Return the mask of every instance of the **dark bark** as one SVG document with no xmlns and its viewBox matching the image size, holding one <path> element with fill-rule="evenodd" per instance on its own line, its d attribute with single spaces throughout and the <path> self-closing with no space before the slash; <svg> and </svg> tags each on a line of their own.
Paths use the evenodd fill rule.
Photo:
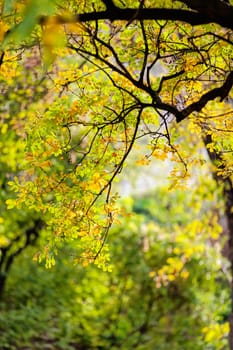
<svg viewBox="0 0 233 350">
<path fill-rule="evenodd" d="M 112 21 L 119 20 L 130 22 L 134 20 L 142 21 L 145 20 L 168 20 L 176 22 L 179 21 L 188 23 L 194 26 L 195 25 L 211 23 L 216 23 L 226 28 L 233 29 L 233 6 L 221 0 L 211 0 L 207 1 L 199 0 L 187 0 L 179 1 L 187 5 L 188 9 L 156 8 L 144 8 L 143 3 L 137 8 L 121 8 L 115 5 L 113 0 L 101 0 L 106 8 L 104 11 L 96 11 L 85 13 L 76 14 L 70 21 L 86 22 L 91 21 L 108 20 Z M 199 112 L 205 107 L 208 102 L 218 98 L 222 101 L 227 97 L 233 85 L 233 73 L 230 69 L 225 81 L 221 85 L 210 90 L 203 94 L 197 101 L 192 103 L 188 106 L 180 110 L 174 105 L 162 102 L 158 95 L 161 88 L 155 92 L 146 85 L 140 79 L 137 81 L 130 76 L 126 76 L 125 72 L 120 72 L 137 87 L 147 92 L 152 96 L 154 108 L 167 112 L 174 115 L 177 122 L 181 122 L 194 112 Z M 68 19 L 61 16 L 56 19 L 61 23 L 65 23 Z M 46 22 L 47 17 L 40 17 L 40 23 Z M 166 79 L 172 78 L 168 77 L 161 80 L 161 84 Z M 111 66 L 112 70 L 117 67 Z M 94 35 L 92 39 L 97 39 Z M 109 67 L 109 62 L 105 62 Z M 228 44 L 232 44 L 230 40 Z M 96 56 L 97 60 L 100 58 Z"/>
<path fill-rule="evenodd" d="M 6 282 L 6 275 L 0 272 L 0 300 L 1 300 L 4 290 Z"/>
<path fill-rule="evenodd" d="M 225 218 L 227 225 L 225 234 L 227 235 L 227 241 L 226 256 L 230 263 L 231 275 L 232 278 L 231 283 L 231 312 L 229 316 L 230 329 L 229 336 L 229 342 L 230 350 L 233 350 L 233 214 L 232 210 L 233 206 L 233 185 L 232 181 L 230 177 L 224 178 L 216 173 L 218 172 L 213 172 L 213 176 L 217 183 L 223 184 L 223 191 L 225 206 Z M 215 166 L 217 161 L 223 162 L 223 160 L 220 153 L 219 155 L 216 151 L 210 151 L 208 148 L 208 144 L 212 143 L 212 136 L 207 134 L 204 138 L 204 142 L 207 147 L 206 148 L 210 159 Z"/>
<path fill-rule="evenodd" d="M 39 233 L 43 225 L 42 220 L 36 219 L 33 224 L 33 226 L 25 230 L 22 234 L 15 237 L 8 246 L 1 249 L 0 262 L 0 301 L 3 296 L 4 291 L 8 274 L 16 257 L 20 255 L 28 246 L 32 246 L 37 240 L 39 236 Z"/>
<path fill-rule="evenodd" d="M 226 98 L 230 91 L 233 85 L 233 71 L 231 72 L 230 72 L 226 79 L 226 80 L 222 86 L 220 87 L 215 88 L 209 91 L 202 95 L 198 101 L 193 103 L 181 111 L 177 113 L 176 118 L 177 122 L 181 121 L 194 112 L 200 112 L 203 108 L 209 101 L 213 100 L 218 97 L 220 98 L 220 101 L 222 101 Z"/>
<path fill-rule="evenodd" d="M 230 262 L 232 280 L 231 281 L 231 313 L 229 318 L 230 326 L 229 341 L 230 349 L 232 350 L 233 348 L 233 214 L 232 210 L 233 206 L 233 185 L 229 178 L 224 182 L 224 186 L 225 208 L 225 213 L 227 221 L 228 231 L 228 258 Z"/>
<path fill-rule="evenodd" d="M 162 20 L 179 21 L 191 24 L 192 26 L 211 23 L 215 23 L 226 28 L 233 29 L 233 6 L 221 0 L 210 0 L 206 1 L 200 0 L 193 0 L 179 1 L 186 4 L 189 8 L 185 9 L 161 8 L 144 8 L 141 6 L 138 8 L 121 8 L 115 5 L 113 1 L 103 0 L 104 5 L 106 6 L 106 10 L 102 11 L 95 11 L 77 14 L 73 17 L 72 21 L 86 22 L 91 21 L 108 20 L 112 21 L 117 20 L 127 21 L 138 20 Z M 67 18 L 62 17 L 58 17 L 61 24 L 67 22 Z M 42 16 L 40 19 L 40 23 L 44 23 L 47 18 Z"/>
</svg>

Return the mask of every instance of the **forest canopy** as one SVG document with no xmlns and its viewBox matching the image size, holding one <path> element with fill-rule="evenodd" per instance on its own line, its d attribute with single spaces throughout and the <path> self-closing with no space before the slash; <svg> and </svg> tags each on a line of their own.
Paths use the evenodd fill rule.
<svg viewBox="0 0 233 350">
<path fill-rule="evenodd" d="M 214 0 L 207 1 L 193 0 L 178 1 L 160 0 L 139 0 L 51 1 L 40 0 L 20 1 L 1 1 L 0 41 L 0 101 L 1 107 L 0 143 L 1 185 L 0 248 L 0 295 L 5 286 L 5 279 L 16 257 L 40 238 L 44 242 L 34 256 L 34 260 L 45 263 L 47 268 L 52 267 L 61 252 L 72 250 L 73 263 L 86 267 L 92 263 L 105 270 L 111 270 L 110 256 L 107 241 L 110 228 L 115 224 L 114 231 L 125 220 L 129 220 L 132 209 L 120 204 L 116 184 L 129 163 L 135 173 L 143 166 L 161 160 L 170 164 L 164 175 L 170 182 L 170 189 L 183 190 L 195 181 L 199 184 L 193 189 L 195 218 L 191 220 L 185 233 L 199 237 L 200 231 L 210 246 L 220 240 L 221 232 L 225 238 L 224 253 L 230 264 L 230 275 L 233 270 L 233 139 L 232 135 L 233 129 L 233 5 L 232 1 Z M 161 274 L 166 280 L 177 275 L 172 267 L 173 263 L 182 264 L 183 256 L 187 258 L 188 247 L 186 252 L 180 251 L 168 257 Z M 233 318 L 230 324 L 230 346 L 233 350 Z M 157 273 L 152 269 L 149 273 L 156 281 Z M 176 230 L 182 222 L 178 220 Z"/>
<path fill-rule="evenodd" d="M 52 1 L 48 4 L 42 1 L 16 2 L 4 2 L 1 29 L 2 43 L 1 64 L 2 100 L 9 103 L 3 104 L 2 119 L 2 133 L 9 150 L 14 143 L 13 154 L 5 160 L 10 187 L 17 195 L 7 199 L 8 208 L 25 206 L 34 211 L 43 213 L 43 220 L 50 243 L 42 255 L 51 263 L 59 245 L 68 240 L 75 240 L 83 260 L 101 259 L 101 253 L 108 230 L 118 213 L 116 193 L 111 193 L 112 185 L 124 166 L 129 154 L 137 142 L 145 136 L 149 137 L 148 151 L 137 160 L 136 165 L 148 164 L 151 158 L 170 158 L 177 163 L 177 169 L 173 173 L 174 182 L 184 182 L 189 175 L 195 162 L 203 162 L 202 154 L 192 160 L 184 147 L 179 146 L 179 130 L 177 123 L 185 120 L 188 129 L 187 146 L 189 142 L 189 135 L 196 134 L 206 146 L 210 154 L 215 154 L 215 174 L 231 183 L 232 175 L 232 86 L 233 82 L 232 63 L 232 28 L 227 19 L 232 12 L 232 6 L 225 2 L 216 0 L 205 5 L 197 1 L 167 1 L 114 3 L 110 1 L 96 1 L 92 3 L 69 1 Z"/>
</svg>

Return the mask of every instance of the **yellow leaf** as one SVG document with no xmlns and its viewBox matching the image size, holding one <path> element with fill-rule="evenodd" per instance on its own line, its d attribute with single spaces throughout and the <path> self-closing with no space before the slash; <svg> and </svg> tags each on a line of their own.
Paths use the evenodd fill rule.
<svg viewBox="0 0 233 350">
<path fill-rule="evenodd" d="M 161 160 L 165 160 L 167 157 L 168 155 L 169 154 L 160 149 L 156 149 L 155 151 L 154 149 L 152 156 L 156 158 L 157 159 Z"/>
<path fill-rule="evenodd" d="M 156 274 L 155 271 L 150 271 L 149 273 L 149 277 L 153 278 L 153 276 L 154 278 Z"/>
<path fill-rule="evenodd" d="M 36 162 L 35 165 L 43 169 L 44 168 L 52 167 L 51 166 L 52 164 L 50 160 L 46 160 L 41 162 Z"/>
<path fill-rule="evenodd" d="M 140 166 L 141 165 L 149 165 L 150 164 L 150 160 L 148 158 L 144 157 L 141 158 L 135 162 L 135 164 Z"/>
<path fill-rule="evenodd" d="M 65 47 L 66 42 L 66 38 L 63 26 L 60 25 L 58 20 L 57 17 L 55 17 L 51 16 L 43 28 L 42 36 L 44 51 L 44 60 L 46 65 L 50 65 L 55 59 L 57 55 L 55 48 L 56 49 Z"/>
<path fill-rule="evenodd" d="M 174 274 L 169 274 L 167 277 L 169 281 L 174 281 L 175 279 L 176 278 Z"/>
<path fill-rule="evenodd" d="M 6 201 L 7 209 L 11 209 L 15 207 L 16 205 L 16 200 L 12 199 L 7 199 Z"/>
<path fill-rule="evenodd" d="M 8 127 L 9 126 L 5 123 L 4 125 L 3 123 L 1 130 L 2 134 L 6 134 Z"/>
<path fill-rule="evenodd" d="M 1 248 L 6 247 L 8 246 L 10 242 L 8 238 L 2 235 L 0 237 L 0 247 L 3 247 Z"/>
<path fill-rule="evenodd" d="M 182 270 L 184 271 L 181 271 L 180 275 L 183 279 L 187 279 L 189 276 L 189 272 L 186 270 Z"/>
</svg>

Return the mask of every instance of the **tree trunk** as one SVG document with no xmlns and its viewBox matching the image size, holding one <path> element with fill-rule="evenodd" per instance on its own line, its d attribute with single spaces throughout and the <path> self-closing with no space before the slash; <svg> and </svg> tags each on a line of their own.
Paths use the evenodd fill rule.
<svg viewBox="0 0 233 350">
<path fill-rule="evenodd" d="M 1 301 L 3 297 L 3 293 L 5 288 L 6 279 L 6 275 L 2 273 L 0 273 L 0 301 Z"/>
<path fill-rule="evenodd" d="M 6 285 L 6 281 L 13 263 L 16 257 L 20 255 L 28 246 L 34 245 L 39 237 L 39 234 L 44 224 L 41 219 L 35 219 L 32 227 L 28 228 L 21 234 L 15 237 L 8 246 L 1 249 L 0 262 L 0 300 L 2 299 L 4 291 Z"/>
<path fill-rule="evenodd" d="M 229 317 L 230 329 L 229 336 L 229 340 L 230 350 L 233 350 L 233 210 L 232 212 L 233 206 L 233 185 L 229 178 L 227 179 L 224 184 L 224 188 L 225 206 L 226 206 L 225 211 L 227 221 L 228 231 L 228 258 L 230 263 L 231 273 L 231 313 Z"/>
<path fill-rule="evenodd" d="M 225 234 L 227 235 L 227 246 L 225 255 L 229 261 L 230 265 L 231 279 L 230 293 L 231 297 L 231 311 L 229 317 L 229 323 L 230 327 L 229 336 L 229 346 L 230 350 L 233 350 L 233 184 L 232 180 L 230 176 L 226 178 L 222 177 L 223 176 L 217 174 L 217 171 L 213 171 L 213 176 L 217 183 L 222 184 L 224 189 L 223 192 L 225 204 L 225 217 L 227 225 Z M 221 155 L 215 151 L 211 151 L 207 146 L 213 142 L 211 135 L 207 134 L 208 135 L 203 136 L 203 140 L 210 159 L 213 164 L 216 165 L 216 161 L 222 161 Z"/>
</svg>

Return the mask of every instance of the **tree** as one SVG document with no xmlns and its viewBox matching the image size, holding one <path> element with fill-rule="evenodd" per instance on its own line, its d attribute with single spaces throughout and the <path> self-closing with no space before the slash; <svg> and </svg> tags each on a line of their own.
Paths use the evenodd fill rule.
<svg viewBox="0 0 233 350">
<path fill-rule="evenodd" d="M 35 103 L 44 95 L 45 91 L 42 83 L 38 92 L 34 79 L 35 72 L 24 71 L 24 76 L 19 75 L 13 79 L 9 74 L 7 65 L 5 65 L 6 70 L 2 69 L 1 74 L 1 122 L 2 120 L 0 135 L 1 133 L 0 151 L 1 155 L 0 160 L 1 173 L 0 178 L 0 186 L 1 190 L 0 197 L 0 216 L 0 245 L 1 249 L 0 260 L 0 300 L 4 291 L 7 277 L 16 257 L 20 254 L 29 246 L 35 244 L 38 239 L 43 224 L 41 215 L 29 210 L 16 209 L 12 211 L 7 210 L 5 202 L 13 199 L 14 195 L 9 187 L 8 182 L 15 177 L 20 176 L 20 165 L 23 161 L 25 156 L 24 147 L 22 140 L 23 131 L 21 123 L 26 105 L 30 103 Z"/>
<path fill-rule="evenodd" d="M 113 349 L 171 349 L 201 350 L 210 348 L 214 350 L 226 348 L 229 325 L 227 319 L 230 306 L 228 283 L 228 276 L 221 272 L 226 270 L 226 260 L 222 257 L 219 236 L 222 229 L 217 225 L 213 226 L 217 214 L 211 210 L 214 205 L 215 186 L 210 176 L 208 182 L 212 187 L 211 191 L 198 185 L 186 190 L 167 191 L 167 187 L 158 188 L 136 198 L 126 197 L 122 200 L 122 205 L 133 214 L 127 217 L 122 217 L 120 224 L 115 226 L 111 232 L 109 243 L 112 253 L 111 263 L 112 273 L 105 272 L 90 264 L 85 270 L 79 265 L 74 267 L 68 253 L 58 256 L 56 265 L 49 273 L 44 270 L 43 264 L 32 263 L 31 256 L 36 247 L 26 249 L 14 265 L 8 280 L 4 302 L 0 303 L 0 349 L 10 348 L 19 350 L 32 347 L 36 350 L 48 348 L 53 349 L 100 349 L 104 350 Z M 200 207 L 200 190 L 205 200 Z M 160 202 L 159 206 L 155 207 L 154 202 Z"/>
<path fill-rule="evenodd" d="M 119 213 L 116 194 L 112 193 L 112 186 L 125 164 L 129 154 L 141 138 L 149 136 L 148 151 L 137 160 L 137 165 L 147 164 L 151 157 L 170 158 L 177 162 L 177 168 L 172 175 L 176 184 L 185 181 L 192 169 L 203 162 L 203 154 L 197 154 L 195 158 L 190 158 L 186 146 L 179 147 L 183 137 L 198 135 L 214 160 L 214 173 L 223 183 L 226 202 L 226 213 L 229 229 L 229 257 L 233 271 L 232 192 L 232 91 L 233 80 L 232 63 L 232 27 L 233 5 L 224 1 L 214 0 L 205 3 L 198 0 L 180 1 L 141 1 L 116 2 L 96 0 L 92 3 L 69 1 L 47 2 L 35 0 L 26 4 L 13 1 L 4 3 L 3 10 L 1 73 L 5 80 L 14 84 L 14 78 L 29 69 L 36 72 L 34 78 L 35 85 L 45 84 L 47 93 L 36 103 L 30 102 L 21 114 L 20 141 L 23 145 L 26 157 L 19 166 L 17 176 L 10 184 L 18 197 L 7 199 L 8 208 L 21 207 L 42 213 L 46 227 L 44 231 L 49 241 L 44 250 L 38 254 L 39 259 L 46 258 L 48 266 L 54 263 L 54 256 L 63 245 L 71 241 L 76 246 L 77 260 L 85 265 L 92 261 L 101 266 L 105 266 L 108 259 L 107 247 L 105 243 L 109 229 Z M 42 52 L 43 67 L 38 69 L 33 62 Z M 5 124 L 14 129 L 8 119 L 4 117 Z M 233 349 L 233 334 L 231 334 L 231 349 Z M 180 132 L 184 127 L 188 136 Z"/>
</svg>

